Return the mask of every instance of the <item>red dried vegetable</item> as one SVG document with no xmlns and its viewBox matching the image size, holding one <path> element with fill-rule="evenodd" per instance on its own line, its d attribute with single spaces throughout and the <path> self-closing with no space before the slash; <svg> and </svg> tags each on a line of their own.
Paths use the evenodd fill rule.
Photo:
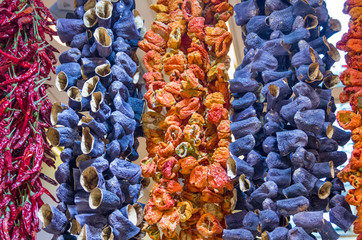
<svg viewBox="0 0 362 240">
<path fill-rule="evenodd" d="M 354 149 L 348 164 L 337 176 L 344 182 L 350 182 L 350 183 L 354 189 L 350 189 L 346 196 L 346 200 L 349 204 L 357 207 L 357 213 L 358 217 L 354 223 L 354 232 L 359 235 L 357 239 L 362 239 L 362 221 L 361 217 L 362 213 L 362 180 L 361 176 L 362 164 L 361 154 L 362 148 L 362 142 L 361 133 L 362 125 L 361 121 L 362 113 L 361 99 L 362 95 L 361 87 L 362 83 L 362 69 L 361 60 L 362 38 L 361 20 L 362 4 L 362 0 L 346 0 L 343 12 L 351 16 L 351 20 L 349 24 L 349 31 L 343 35 L 342 39 L 337 44 L 337 48 L 347 52 L 347 55 L 345 56 L 348 67 L 340 76 L 340 78 L 346 87 L 340 95 L 340 100 L 342 103 L 349 102 L 353 111 L 347 111 L 343 110 L 338 112 L 337 118 L 339 125 L 345 129 L 352 130 L 351 135 L 352 140 L 354 143 Z"/>
<path fill-rule="evenodd" d="M 50 151 L 50 147 L 44 134 L 46 129 L 51 126 L 50 119 L 51 103 L 46 93 L 50 71 L 55 72 L 54 65 L 56 61 L 54 54 L 57 50 L 47 43 L 47 36 L 51 38 L 57 33 L 50 27 L 55 25 L 55 20 L 41 0 L 5 0 L 0 2 L 1 15 L 0 40 L 0 155 L 0 175 L 1 179 L 0 196 L 1 226 L 0 239 L 36 239 L 36 235 L 39 230 L 38 208 L 44 203 L 40 197 L 44 192 L 56 200 L 42 185 L 41 178 L 53 184 L 53 180 L 41 173 L 41 166 L 43 162 L 54 168 L 54 157 Z"/>
<path fill-rule="evenodd" d="M 230 97 L 228 71 L 230 64 L 230 59 L 227 55 L 232 41 L 232 37 L 225 23 L 233 13 L 233 7 L 226 1 L 172 0 L 164 1 L 160 0 L 150 8 L 156 11 L 156 20 L 151 24 L 151 28 L 138 46 L 147 53 L 143 60 L 148 72 L 143 77 L 147 85 L 145 97 L 149 111 L 143 114 L 143 126 L 147 141 L 148 157 L 141 161 L 143 177 L 152 177 L 157 183 L 151 193 L 151 200 L 146 204 L 145 217 L 148 224 L 144 229 L 152 239 L 220 239 L 225 222 L 224 216 L 232 212 L 233 185 L 226 171 L 226 161 L 230 154 L 228 148 L 231 138 L 229 115 Z M 220 204 L 219 208 L 208 207 L 214 203 Z M 176 232 L 176 225 L 181 226 L 181 232 Z"/>
</svg>

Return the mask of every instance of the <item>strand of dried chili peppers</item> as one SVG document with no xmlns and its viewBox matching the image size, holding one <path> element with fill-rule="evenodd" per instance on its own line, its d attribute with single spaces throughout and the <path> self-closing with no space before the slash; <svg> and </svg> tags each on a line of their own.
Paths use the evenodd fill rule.
<svg viewBox="0 0 362 240">
<path fill-rule="evenodd" d="M 36 235 L 39 230 L 38 210 L 43 204 L 41 196 L 44 192 L 54 198 L 42 185 L 41 178 L 53 182 L 40 171 L 43 162 L 54 168 L 54 157 L 45 136 L 45 130 L 51 126 L 50 119 L 51 103 L 46 93 L 48 85 L 50 71 L 54 71 L 54 65 L 57 61 L 53 53 L 58 51 L 47 42 L 48 37 L 52 38 L 56 33 L 51 27 L 55 25 L 55 20 L 41 0 L 5 0 L 0 2 L 0 66 L 0 175 L 1 179 L 0 190 L 0 239 L 8 240 L 27 239 L 36 239 Z"/>
<path fill-rule="evenodd" d="M 346 195 L 346 199 L 349 204 L 357 207 L 357 215 L 358 217 L 354 223 L 354 232 L 358 235 L 357 239 L 362 239 L 362 186 L 361 169 L 362 165 L 361 152 L 361 138 L 362 128 L 360 98 L 362 94 L 362 59 L 361 55 L 362 43 L 362 0 L 347 0 L 344 5 L 343 13 L 350 15 L 349 31 L 343 35 L 342 39 L 337 44 L 337 48 L 346 52 L 345 59 L 347 64 L 347 68 L 340 76 L 340 78 L 345 87 L 339 97 L 341 102 L 344 103 L 349 102 L 352 110 L 342 110 L 337 113 L 337 119 L 340 126 L 347 130 L 351 130 L 351 138 L 354 143 L 354 149 L 347 165 L 337 176 L 344 182 L 349 182 L 354 189 L 350 189 Z"/>
<path fill-rule="evenodd" d="M 230 59 L 227 55 L 232 39 L 226 22 L 233 13 L 233 8 L 227 1 L 191 0 L 160 0 L 150 8 L 157 12 L 155 20 L 139 45 L 146 53 L 143 60 L 148 72 L 143 77 L 146 82 L 147 91 L 145 97 L 149 110 L 142 117 L 143 126 L 147 139 L 148 156 L 141 161 L 143 177 L 152 177 L 156 183 L 151 192 L 151 196 L 145 208 L 145 219 L 149 225 L 144 229 L 152 239 L 161 239 L 161 234 L 158 228 L 162 230 L 162 239 L 221 239 L 222 230 L 225 226 L 224 216 L 232 211 L 233 186 L 226 172 L 226 161 L 230 154 L 228 148 L 231 138 L 228 116 L 230 104 L 228 69 L 230 65 Z M 182 229 L 180 233 L 175 232 L 178 226 Z"/>
</svg>

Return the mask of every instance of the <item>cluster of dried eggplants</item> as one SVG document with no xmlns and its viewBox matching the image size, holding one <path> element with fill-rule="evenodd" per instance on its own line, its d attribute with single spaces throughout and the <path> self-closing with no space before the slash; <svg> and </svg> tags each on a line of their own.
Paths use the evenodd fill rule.
<svg viewBox="0 0 362 240">
<path fill-rule="evenodd" d="M 231 59 L 227 56 L 232 40 L 226 22 L 233 13 L 233 8 L 227 1 L 209 0 L 160 0 L 150 7 L 157 12 L 156 19 L 151 25 L 151 30 L 147 31 L 139 47 L 146 52 L 143 61 L 148 71 L 143 77 L 146 83 L 147 91 L 144 96 L 149 110 L 142 117 L 143 130 L 147 138 L 148 157 L 141 161 L 142 173 L 144 177 L 151 177 L 156 181 L 145 209 L 145 219 L 149 225 L 144 229 L 152 239 L 161 239 L 160 227 L 163 239 L 221 239 L 223 228 L 225 227 L 224 216 L 233 210 L 233 185 L 226 173 L 226 160 L 230 156 L 228 148 L 231 138 L 229 115 L 230 100 L 228 71 Z M 175 231 L 179 225 L 180 232 Z"/>
<path fill-rule="evenodd" d="M 343 183 L 337 178 L 338 169 L 347 159 L 346 153 L 338 150 L 338 146 L 342 146 L 349 141 L 349 133 L 331 124 L 337 119 L 334 113 L 336 108 L 330 89 L 339 83 L 339 78 L 329 70 L 335 61 L 339 60 L 338 50 L 326 40 L 340 29 L 340 22 L 329 17 L 325 2 L 318 0 L 271 0 L 263 1 L 247 0 L 234 6 L 236 23 L 242 26 L 245 45 L 245 56 L 243 62 L 237 69 L 234 75 L 234 79 L 230 79 L 230 89 L 234 97 L 232 104 L 234 111 L 230 128 L 236 140 L 230 144 L 231 157 L 227 162 L 229 176 L 234 180 L 238 190 L 236 209 L 241 211 L 226 216 L 227 229 L 223 231 L 224 239 L 234 239 L 251 240 L 257 237 L 270 240 L 297 239 L 314 239 L 312 231 L 318 231 L 323 239 L 328 240 L 338 239 L 339 236 L 332 227 L 331 221 L 346 232 L 355 219 L 349 206 L 341 194 L 344 189 Z M 329 211 L 330 222 L 323 218 L 323 213 Z M 289 224 L 292 219 L 296 227 Z"/>
<path fill-rule="evenodd" d="M 348 52 L 345 56 L 347 68 L 340 76 L 341 81 L 345 86 L 344 90 L 340 95 L 340 99 L 342 103 L 349 102 L 352 109 L 351 111 L 346 110 L 342 110 L 337 113 L 337 119 L 340 126 L 347 130 L 351 130 L 351 138 L 354 143 L 354 149 L 347 165 L 337 176 L 344 182 L 350 182 L 354 189 L 350 189 L 346 195 L 346 199 L 349 204 L 357 207 L 357 213 L 358 217 L 354 223 L 354 232 L 359 235 L 357 239 L 362 239 L 362 221 L 361 217 L 362 211 L 361 207 L 362 201 L 362 189 L 360 173 L 361 169 L 361 151 L 362 143 L 360 138 L 362 129 L 360 100 L 362 95 L 362 59 L 361 55 L 362 49 L 362 0 L 346 0 L 344 7 L 343 12 L 350 15 L 349 31 L 343 35 L 342 39 L 337 44 L 338 49 Z"/>
<path fill-rule="evenodd" d="M 44 224 L 44 230 L 55 235 L 54 239 L 77 239 L 98 239 L 141 239 L 143 235 L 140 230 L 143 224 L 143 207 L 137 201 L 142 190 L 140 166 L 131 162 L 138 158 L 137 150 L 138 144 L 136 137 L 143 133 L 140 124 L 143 106 L 138 83 L 138 61 L 135 53 L 138 41 L 142 39 L 143 21 L 133 10 L 135 6 L 133 0 L 124 1 L 90 0 L 86 1 L 78 0 L 75 12 L 68 19 L 58 19 L 58 33 L 61 40 L 72 48 L 59 56 L 60 64 L 56 69 L 56 86 L 59 91 L 66 91 L 69 98 L 68 106 L 60 103 L 54 103 L 51 114 L 51 120 L 55 127 L 48 130 L 47 136 L 54 147 L 64 147 L 60 156 L 63 163 L 58 167 L 55 176 L 60 185 L 57 190 L 57 196 L 62 203 L 56 207 L 45 204 L 40 210 L 40 216 Z"/>
</svg>

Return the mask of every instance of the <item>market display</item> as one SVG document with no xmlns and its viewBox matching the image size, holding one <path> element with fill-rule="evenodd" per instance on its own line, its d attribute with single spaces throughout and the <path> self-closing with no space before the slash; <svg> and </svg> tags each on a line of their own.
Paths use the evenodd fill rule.
<svg viewBox="0 0 362 240">
<path fill-rule="evenodd" d="M 40 215 L 45 231 L 54 235 L 54 239 L 114 239 L 118 240 L 135 239 L 142 239 L 143 235 L 139 230 L 143 225 L 143 207 L 138 201 L 146 181 L 141 181 L 141 167 L 133 162 L 138 159 L 137 149 L 138 145 L 137 137 L 142 135 L 140 120 L 144 104 L 140 91 L 138 60 L 135 54 L 138 42 L 144 33 L 143 20 L 135 10 L 135 2 L 131 0 L 123 1 L 91 0 L 85 1 L 77 0 L 75 13 L 64 19 L 58 19 L 57 26 L 60 39 L 72 48 L 59 56 L 61 65 L 56 67 L 56 88 L 60 91 L 66 91 L 69 100 L 68 105 L 61 103 L 55 103 L 51 111 L 51 120 L 55 127 L 50 128 L 47 133 L 48 138 L 54 147 L 64 147 L 59 157 L 64 162 L 56 169 L 55 176 L 59 186 L 56 194 L 61 202 L 56 208 L 46 203 L 40 209 Z"/>
<path fill-rule="evenodd" d="M 167 1 L 160 0 L 149 7 L 156 12 L 156 18 L 143 40 L 139 42 L 139 47 L 146 52 L 143 61 L 148 72 L 143 75 L 147 90 L 144 96 L 149 110 L 142 116 L 143 129 L 147 138 L 148 156 L 141 161 L 142 175 L 147 178 L 151 176 L 156 183 L 152 189 L 150 198 L 145 207 L 145 219 L 148 224 L 144 229 L 153 240 L 161 239 L 221 239 L 225 223 L 224 216 L 232 212 L 234 199 L 232 183 L 226 173 L 226 161 L 230 154 L 228 148 L 231 138 L 229 115 L 230 101 L 228 70 L 230 66 L 230 59 L 227 55 L 233 38 L 226 24 L 233 12 L 232 6 L 226 1 L 171 0 Z"/>
<path fill-rule="evenodd" d="M 330 90 L 339 83 L 339 78 L 330 71 L 331 66 L 340 58 L 338 50 L 326 40 L 341 29 L 339 21 L 329 17 L 325 1 L 300 0 L 290 1 L 272 0 L 262 1 L 246 0 L 234 6 L 236 24 L 242 26 L 245 46 L 243 63 L 235 70 L 234 79 L 230 79 L 230 88 L 234 98 L 232 104 L 234 111 L 230 128 L 235 140 L 230 146 L 231 157 L 227 160 L 228 174 L 232 179 L 238 191 L 236 209 L 242 210 L 225 217 L 227 228 L 223 233 L 223 239 L 253 240 L 257 237 L 272 240 L 301 239 L 305 240 L 314 239 L 313 231 L 319 232 L 323 240 L 331 240 L 340 238 L 330 223 L 335 224 L 346 232 L 356 218 L 341 193 L 344 189 L 343 183 L 337 178 L 338 169 L 347 159 L 346 153 L 338 150 L 338 146 L 344 146 L 349 141 L 349 133 L 331 124 L 336 120 L 335 111 L 336 107 Z M 340 112 L 336 117 L 352 125 L 351 115 L 346 115 Z M 323 218 L 323 213 L 329 211 L 330 222 Z M 288 223 L 294 221 L 294 228 Z M 360 117 L 356 126 L 362 122 Z"/>
<path fill-rule="evenodd" d="M 42 163 L 54 168 L 54 156 L 45 136 L 46 129 L 51 126 L 50 117 L 51 103 L 46 93 L 50 72 L 55 70 L 53 66 L 57 61 L 53 52 L 58 52 L 47 41 L 57 34 L 52 28 L 55 24 L 55 20 L 42 1 L 38 0 L 5 0 L 0 2 L 1 21 L 0 42 L 0 171 L 1 176 L 0 185 L 0 208 L 1 212 L 0 223 L 0 239 L 6 240 L 29 239 L 36 239 L 36 234 L 40 231 L 38 215 L 38 209 L 44 204 L 41 197 L 44 193 L 55 198 L 42 186 L 41 179 L 54 183 L 52 179 L 41 173 Z"/>
<path fill-rule="evenodd" d="M 340 76 L 340 78 L 345 87 L 343 91 L 340 95 L 340 101 L 343 103 L 349 102 L 352 109 L 351 111 L 346 110 L 342 110 L 337 113 L 337 119 L 340 126 L 346 130 L 351 130 L 351 138 L 354 143 L 354 149 L 347 165 L 337 176 L 344 182 L 349 182 L 354 188 L 349 190 L 346 196 L 346 199 L 349 204 L 357 207 L 357 213 L 358 217 L 354 224 L 354 232 L 358 235 L 357 239 L 362 239 L 362 221 L 361 217 L 362 211 L 361 206 L 362 202 L 361 195 L 362 191 L 361 187 L 360 178 L 361 162 L 360 158 L 361 154 L 361 141 L 360 134 L 362 127 L 360 105 L 360 97 L 362 93 L 362 63 L 361 59 L 362 45 L 362 0 L 349 0 L 345 2 L 343 12 L 351 16 L 348 32 L 344 34 L 342 38 L 337 44 L 337 48 L 346 52 L 345 59 L 347 64 L 347 68 Z"/>
</svg>

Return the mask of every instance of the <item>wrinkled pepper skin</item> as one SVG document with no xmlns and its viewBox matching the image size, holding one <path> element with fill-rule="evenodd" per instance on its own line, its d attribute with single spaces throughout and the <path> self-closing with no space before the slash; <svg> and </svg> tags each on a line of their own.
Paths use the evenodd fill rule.
<svg viewBox="0 0 362 240">
<path fill-rule="evenodd" d="M 344 5 L 343 13 L 350 15 L 349 30 L 343 35 L 341 40 L 337 44 L 337 48 L 346 52 L 345 58 L 347 65 L 347 69 L 342 72 L 340 76 L 341 81 L 345 86 L 344 90 L 340 95 L 340 100 L 343 104 L 349 102 L 352 111 L 342 110 L 337 113 L 337 120 L 340 126 L 347 131 L 351 129 L 350 138 L 354 143 L 353 150 L 347 166 L 338 173 L 338 177 L 344 182 L 349 182 L 353 188 L 349 190 L 345 198 L 349 205 L 357 206 L 357 220 L 352 214 L 346 214 L 346 221 L 339 221 L 339 216 L 345 213 L 345 208 L 336 206 L 331 211 L 330 217 L 334 219 L 343 230 L 349 228 L 349 223 L 353 221 L 353 231 L 358 235 L 358 239 L 362 238 L 361 217 L 362 212 L 361 207 L 362 201 L 360 197 L 360 192 L 361 188 L 360 179 L 361 170 L 360 165 L 360 153 L 362 145 L 359 137 L 359 133 L 361 129 L 361 106 L 359 100 L 362 92 L 360 89 L 362 77 L 361 52 L 362 37 L 361 32 L 361 24 L 360 17 L 356 17 L 361 13 L 362 1 L 347 0 Z"/>
<path fill-rule="evenodd" d="M 230 66 L 230 59 L 227 55 L 233 40 L 226 23 L 233 12 L 232 6 L 226 1 L 172 0 L 170 1 L 160 1 L 150 6 L 157 14 L 156 19 L 151 25 L 151 29 L 147 31 L 143 40 L 139 42 L 139 46 L 146 54 L 143 60 L 148 72 L 143 75 L 147 90 L 145 97 L 149 110 L 143 114 L 144 129 L 149 155 L 141 163 L 143 177 L 152 177 L 156 182 L 145 210 L 147 225 L 145 229 L 151 238 L 158 232 L 163 239 L 202 239 L 206 238 L 221 239 L 225 221 L 225 215 L 230 214 L 233 209 L 233 185 L 226 171 L 228 159 L 231 155 L 229 148 L 232 133 L 235 128 L 231 128 L 229 119 L 230 97 L 228 70 Z M 260 128 L 260 120 L 255 122 L 245 123 L 245 131 L 253 133 Z M 239 104 L 244 106 L 253 101 L 252 97 Z M 234 91 L 243 91 L 248 86 L 241 86 Z M 172 189 L 167 183 L 172 183 L 177 189 Z M 176 226 L 180 226 L 181 232 L 176 231 Z M 152 227 L 153 231 L 147 230 Z"/>
</svg>

